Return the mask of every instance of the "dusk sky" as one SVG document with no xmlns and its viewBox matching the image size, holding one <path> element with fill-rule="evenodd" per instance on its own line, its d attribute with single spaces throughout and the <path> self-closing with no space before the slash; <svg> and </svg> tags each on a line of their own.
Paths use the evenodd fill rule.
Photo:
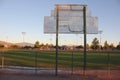
<svg viewBox="0 0 120 80">
<path fill-rule="evenodd" d="M 89 10 L 92 12 L 92 16 L 97 16 L 98 18 L 98 29 L 103 31 L 103 33 L 101 35 L 102 44 L 107 40 L 109 44 L 114 43 L 112 44 L 117 45 L 120 41 L 120 0 L 0 0 L 0 41 L 6 41 L 16 43 L 22 42 L 23 40 L 22 36 L 22 32 L 26 32 L 25 38 L 25 42 L 34 43 L 38 40 L 41 43 L 51 43 L 55 44 L 55 34 L 44 34 L 44 16 L 50 16 L 50 12 L 54 9 L 54 5 L 57 4 L 84 4 L 88 5 Z M 83 44 L 83 34 L 77 34 L 79 35 L 73 34 L 60 34 L 59 37 L 59 43 L 60 45 L 65 44 L 70 44 L 68 45 L 74 44 L 72 45 L 79 44 Z M 98 39 L 100 38 L 100 34 L 88 34 L 87 37 L 87 43 L 91 44 L 93 38 L 97 37 Z M 81 41 L 82 39 L 82 43 Z"/>
</svg>

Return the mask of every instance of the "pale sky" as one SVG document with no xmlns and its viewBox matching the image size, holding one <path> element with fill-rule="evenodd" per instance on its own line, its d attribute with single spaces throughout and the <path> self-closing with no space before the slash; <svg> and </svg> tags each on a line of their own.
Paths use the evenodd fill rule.
<svg viewBox="0 0 120 80">
<path fill-rule="evenodd" d="M 23 41 L 22 34 L 22 32 L 26 32 L 25 38 L 25 42 L 34 43 L 38 40 L 41 43 L 51 43 L 55 44 L 55 34 L 52 35 L 48 34 L 44 34 L 43 30 L 44 24 L 44 16 L 50 16 L 50 11 L 54 9 L 54 5 L 57 4 L 84 4 L 88 5 L 89 10 L 91 11 L 93 16 L 97 16 L 99 24 L 98 25 L 99 30 L 102 30 L 103 32 L 101 35 L 102 44 L 107 40 L 110 44 L 112 43 L 116 45 L 117 44 L 120 42 L 120 34 L 119 36 L 120 30 L 120 0 L 0 0 L 0 41 L 6 41 L 11 42 L 18 43 Z M 77 34 L 79 35 L 73 34 L 60 34 L 59 37 L 59 44 L 83 44 L 83 34 Z M 87 43 L 91 44 L 91 42 L 96 36 L 99 40 L 99 34 L 88 34 L 87 37 Z M 82 39 L 82 43 L 81 41 Z"/>
</svg>

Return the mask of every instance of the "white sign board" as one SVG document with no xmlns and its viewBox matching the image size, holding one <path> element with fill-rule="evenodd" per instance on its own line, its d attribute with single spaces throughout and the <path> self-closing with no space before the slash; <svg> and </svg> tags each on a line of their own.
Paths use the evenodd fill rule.
<svg viewBox="0 0 120 80">
<path fill-rule="evenodd" d="M 59 23 L 58 29 L 59 27 L 58 31 L 59 30 L 58 32 L 62 34 L 68 33 L 69 34 L 73 34 L 78 33 L 82 34 L 83 32 L 83 6 L 79 5 L 59 5 L 59 14 L 58 18 L 59 16 L 58 25 Z M 56 11 L 54 10 L 51 11 L 51 16 L 45 16 L 44 19 L 44 33 L 51 33 L 49 34 L 53 33 L 56 33 Z M 93 17 L 91 16 L 91 12 L 86 9 L 86 28 L 87 34 L 94 34 L 98 33 L 98 21 L 97 17 Z"/>
</svg>

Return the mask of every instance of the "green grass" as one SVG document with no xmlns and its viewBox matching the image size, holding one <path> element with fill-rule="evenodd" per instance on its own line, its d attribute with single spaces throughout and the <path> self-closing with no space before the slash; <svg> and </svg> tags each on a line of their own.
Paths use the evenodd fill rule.
<svg viewBox="0 0 120 80">
<path fill-rule="evenodd" d="M 23 66 L 34 67 L 35 65 L 35 58 L 37 54 L 37 67 L 47 68 L 51 68 L 55 67 L 55 52 L 46 52 L 38 51 L 40 52 L 32 51 L 23 51 L 17 50 L 19 51 L 8 51 L 4 52 L 5 56 L 5 65 L 10 66 Z M 110 67 L 113 69 L 120 69 L 120 53 L 118 52 L 114 53 L 116 52 L 111 52 L 107 53 L 107 52 L 102 53 L 94 52 L 87 52 L 87 68 L 90 69 L 88 68 L 97 69 L 104 69 L 108 67 L 108 64 L 110 64 Z M 58 67 L 61 68 L 71 68 L 72 64 L 72 52 L 59 52 L 58 55 Z M 82 68 L 83 66 L 84 60 L 83 53 L 79 52 L 73 52 L 73 64 L 74 68 Z M 2 52 L 0 52 L 0 66 L 2 63 L 2 56 L 1 58 Z M 109 60 L 108 59 L 108 54 L 110 55 Z"/>
</svg>

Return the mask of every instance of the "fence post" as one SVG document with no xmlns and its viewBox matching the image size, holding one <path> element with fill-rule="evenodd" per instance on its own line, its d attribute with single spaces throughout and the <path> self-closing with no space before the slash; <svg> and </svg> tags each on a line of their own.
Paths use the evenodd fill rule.
<svg viewBox="0 0 120 80">
<path fill-rule="evenodd" d="M 4 68 L 4 49 L 3 47 L 2 56 L 2 71 Z"/>
<path fill-rule="evenodd" d="M 35 72 L 37 75 L 37 51 L 35 54 Z"/>
</svg>

